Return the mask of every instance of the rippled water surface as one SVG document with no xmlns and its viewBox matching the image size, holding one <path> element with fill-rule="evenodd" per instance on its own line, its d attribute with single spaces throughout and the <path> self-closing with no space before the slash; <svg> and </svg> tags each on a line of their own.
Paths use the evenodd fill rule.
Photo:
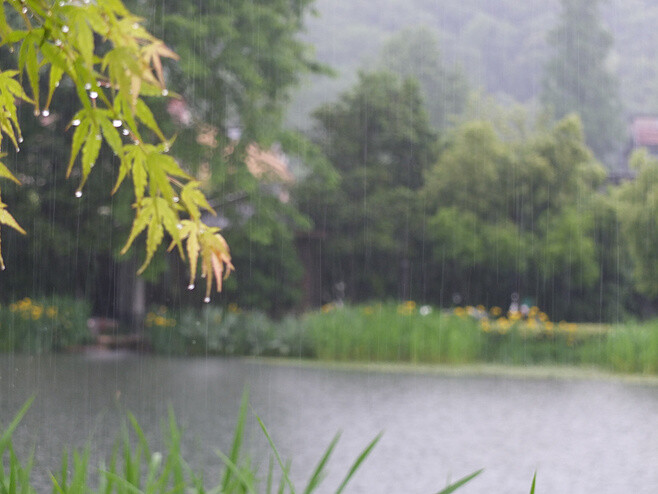
<svg viewBox="0 0 658 494">
<path fill-rule="evenodd" d="M 533 471 L 538 470 L 538 493 L 623 493 L 658 493 L 658 386 L 619 381 L 477 376 L 471 377 L 418 373 L 336 369 L 271 364 L 266 362 L 217 359 L 174 359 L 131 355 L 97 354 L 93 355 L 0 356 L 0 420 L 4 424 L 33 393 L 37 398 L 16 436 L 16 443 L 25 454 L 34 445 L 36 458 L 35 477 L 44 490 L 47 469 L 57 469 L 63 445 L 83 445 L 91 436 L 95 458 L 109 454 L 125 409 L 132 411 L 158 448 L 162 421 L 170 404 L 185 429 L 187 456 L 212 479 L 220 464 L 213 452 L 216 447 L 228 451 L 243 388 L 249 386 L 252 408 L 267 425 L 283 457 L 293 459 L 292 478 L 304 482 L 336 432 L 342 431 L 322 493 L 335 489 L 354 458 L 377 433 L 384 431 L 383 438 L 352 482 L 348 493 L 434 493 L 447 482 L 484 467 L 486 471 L 459 493 L 528 493 Z M 248 428 L 248 444 L 256 461 L 263 461 L 267 446 L 254 420 Z"/>
</svg>

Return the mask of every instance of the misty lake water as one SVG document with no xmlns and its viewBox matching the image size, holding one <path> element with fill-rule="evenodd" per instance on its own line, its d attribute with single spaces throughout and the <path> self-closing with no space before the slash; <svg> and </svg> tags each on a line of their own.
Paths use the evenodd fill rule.
<svg viewBox="0 0 658 494">
<path fill-rule="evenodd" d="M 336 432 L 343 431 L 321 492 L 334 491 L 353 460 L 371 439 L 383 430 L 383 438 L 346 490 L 352 493 L 431 493 L 453 480 L 484 467 L 484 473 L 458 493 L 528 493 L 533 471 L 538 471 L 538 493 L 658 493 L 658 385 L 640 381 L 448 375 L 429 372 L 405 372 L 284 365 L 262 361 L 206 358 L 180 359 L 131 355 L 99 354 L 95 355 L 49 355 L 38 357 L 0 355 L 0 421 L 5 424 L 33 393 L 37 398 L 14 438 L 24 458 L 35 447 L 35 478 L 42 483 L 39 492 L 45 492 L 48 469 L 58 469 L 63 445 L 83 445 L 91 437 L 93 454 L 108 456 L 125 410 L 133 411 L 157 449 L 162 423 L 170 404 L 185 432 L 187 456 L 195 467 L 205 470 L 208 479 L 216 479 L 219 461 L 213 452 L 217 447 L 228 453 L 243 388 L 248 385 L 253 411 L 263 419 L 284 458 L 293 458 L 292 477 L 302 485 Z M 267 445 L 254 420 L 249 421 L 247 444 L 256 460 L 264 462 Z"/>
</svg>

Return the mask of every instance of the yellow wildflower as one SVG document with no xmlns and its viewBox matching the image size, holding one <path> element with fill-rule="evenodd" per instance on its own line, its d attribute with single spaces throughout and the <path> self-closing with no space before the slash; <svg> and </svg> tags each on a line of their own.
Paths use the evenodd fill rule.
<svg viewBox="0 0 658 494">
<path fill-rule="evenodd" d="M 50 318 L 52 319 L 57 317 L 58 313 L 58 308 L 55 306 L 49 306 L 46 310 L 46 315 Z"/>
<path fill-rule="evenodd" d="M 521 319 L 522 317 L 522 315 L 520 311 L 510 311 L 508 314 L 510 321 L 517 321 Z"/>
<path fill-rule="evenodd" d="M 43 309 L 42 307 L 38 305 L 34 305 L 31 310 L 30 314 L 33 320 L 37 320 L 40 319 L 43 313 Z"/>
<path fill-rule="evenodd" d="M 500 307 L 496 306 L 495 306 L 490 309 L 491 314 L 496 317 L 500 316 L 502 314 L 502 310 Z"/>
</svg>

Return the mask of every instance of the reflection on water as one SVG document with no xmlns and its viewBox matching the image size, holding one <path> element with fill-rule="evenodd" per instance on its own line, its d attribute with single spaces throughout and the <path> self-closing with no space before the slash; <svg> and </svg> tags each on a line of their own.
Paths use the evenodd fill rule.
<svg viewBox="0 0 658 494">
<path fill-rule="evenodd" d="M 45 470 L 57 468 L 64 444 L 82 445 L 93 436 L 93 451 L 108 454 L 118 431 L 122 410 L 132 411 L 158 447 L 160 424 L 170 403 L 186 432 L 188 457 L 212 476 L 220 463 L 213 454 L 215 448 L 228 449 L 243 387 L 249 386 L 253 410 L 262 416 L 284 458 L 293 458 L 292 478 L 305 481 L 336 431 L 343 431 L 324 486 L 328 492 L 335 488 L 361 449 L 383 429 L 383 438 L 350 485 L 351 493 L 431 493 L 452 480 L 484 467 L 486 472 L 459 493 L 528 492 L 533 471 L 537 470 L 540 492 L 599 493 L 658 493 L 658 386 L 590 380 L 516 379 L 497 377 L 452 377 L 443 375 L 344 370 L 274 365 L 262 362 L 219 359 L 184 360 L 130 355 L 94 355 L 0 356 L 0 420 L 5 424 L 29 396 L 36 393 L 36 399 L 15 439 L 20 446 L 35 445 L 36 467 L 42 482 L 46 482 Z M 267 445 L 252 420 L 248 442 L 257 459 L 262 458 Z"/>
</svg>

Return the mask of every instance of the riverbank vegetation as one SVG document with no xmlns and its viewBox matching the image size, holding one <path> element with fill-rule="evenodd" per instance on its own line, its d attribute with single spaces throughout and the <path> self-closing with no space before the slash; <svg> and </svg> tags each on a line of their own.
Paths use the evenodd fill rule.
<svg viewBox="0 0 658 494">
<path fill-rule="evenodd" d="M 458 365 L 484 363 L 518 366 L 579 366 L 624 373 L 658 374 L 658 320 L 617 324 L 601 324 L 552 321 L 546 313 L 534 306 L 511 312 L 498 307 L 471 306 L 443 309 L 408 301 L 403 303 L 377 303 L 349 306 L 325 305 L 319 310 L 273 320 L 262 312 L 242 310 L 234 304 L 224 308 L 207 306 L 201 310 L 154 307 L 147 313 L 137 349 L 169 356 L 251 356 L 313 359 L 327 362 L 437 364 Z M 113 326 L 100 330 L 101 339 L 87 328 L 89 309 L 87 304 L 69 299 L 34 300 L 27 298 L 8 305 L 0 305 L 0 351 L 37 354 L 52 351 L 79 351 L 108 337 L 125 335 L 125 328 Z"/>
<path fill-rule="evenodd" d="M 658 320 L 614 325 L 551 321 L 547 314 L 536 307 L 529 307 L 526 313 L 505 311 L 499 307 L 469 306 L 444 310 L 408 301 L 401 304 L 390 303 L 338 307 L 332 304 L 325 305 L 321 310 L 279 320 L 269 319 L 260 313 L 242 312 L 234 306 L 228 309 L 208 308 L 199 313 L 184 311 L 180 317 L 180 323 L 155 314 L 150 318 L 155 322 L 146 330 L 155 353 L 174 355 L 246 355 L 292 357 L 344 362 L 400 362 L 416 364 L 456 364 L 489 363 L 523 366 L 544 365 L 563 365 L 593 367 L 616 372 L 658 374 Z"/>
</svg>

